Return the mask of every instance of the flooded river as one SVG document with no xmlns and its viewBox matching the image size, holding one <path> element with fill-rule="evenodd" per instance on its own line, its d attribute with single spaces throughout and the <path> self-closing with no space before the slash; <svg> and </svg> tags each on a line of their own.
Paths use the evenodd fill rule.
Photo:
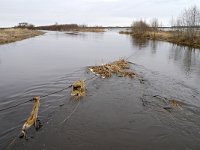
<svg viewBox="0 0 200 150">
<path fill-rule="evenodd" d="M 9 44 L 0 46 L 0 110 L 26 101 L 36 96 L 42 96 L 55 91 L 65 88 L 77 80 L 91 78 L 93 75 L 87 72 L 87 66 L 98 65 L 116 60 L 120 58 L 127 58 L 131 63 L 131 69 L 138 74 L 139 78 L 130 79 L 115 76 L 109 79 L 94 78 L 86 82 L 87 90 L 87 96 L 78 101 L 73 101 L 70 97 L 70 90 L 66 90 L 41 99 L 41 104 L 39 117 L 44 126 L 37 132 L 32 127 L 28 132 L 28 140 L 17 138 L 24 123 L 32 110 L 33 103 L 29 102 L 8 110 L 0 111 L 0 149 L 33 150 L 38 149 L 55 150 L 59 149 L 84 150 L 92 149 L 107 150 L 130 150 L 134 149 L 141 150 L 167 150 L 172 149 L 181 150 L 200 149 L 200 50 L 177 46 L 166 42 L 144 41 L 139 41 L 126 35 L 120 35 L 115 29 L 104 33 L 72 33 L 66 34 L 62 32 L 48 32 L 44 35 Z"/>
</svg>

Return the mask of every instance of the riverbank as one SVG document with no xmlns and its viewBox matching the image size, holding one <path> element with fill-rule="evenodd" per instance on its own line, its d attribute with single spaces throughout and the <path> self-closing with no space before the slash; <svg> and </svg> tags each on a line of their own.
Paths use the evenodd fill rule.
<svg viewBox="0 0 200 150">
<path fill-rule="evenodd" d="M 0 29 L 0 44 L 4 44 L 18 41 L 32 37 L 44 34 L 44 32 L 35 30 L 24 29 L 14 28 L 16 29 L 12 28 L 11 28 L 9 29 Z"/>
<path fill-rule="evenodd" d="M 196 38 L 192 39 L 189 39 L 189 40 L 178 34 L 178 32 L 174 31 L 156 31 L 158 32 L 149 31 L 142 35 L 135 35 L 134 33 L 126 31 L 121 31 L 120 34 L 125 34 L 130 35 L 136 38 L 140 38 L 144 39 L 155 40 L 171 42 L 171 43 L 176 44 L 182 46 L 187 46 L 193 48 L 200 48 L 200 33 Z"/>
</svg>

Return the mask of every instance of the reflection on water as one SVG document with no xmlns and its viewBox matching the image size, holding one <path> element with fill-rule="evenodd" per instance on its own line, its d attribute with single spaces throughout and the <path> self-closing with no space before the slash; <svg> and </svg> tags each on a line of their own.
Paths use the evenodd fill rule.
<svg viewBox="0 0 200 150">
<path fill-rule="evenodd" d="M 99 38 L 99 40 L 103 39 L 103 36 L 104 32 L 97 33 L 99 34 L 97 35 L 92 33 L 82 32 L 67 32 L 65 33 L 67 37 L 75 38 L 78 39 L 76 38 L 83 40 L 94 39 L 92 40 L 97 39 L 98 40 Z"/>
<path fill-rule="evenodd" d="M 199 69 L 200 67 L 198 67 L 200 64 L 200 59 L 199 61 L 200 56 L 199 53 L 200 55 L 200 50 L 187 47 L 182 47 L 173 45 L 170 52 L 169 59 L 175 60 L 174 61 L 175 63 L 179 63 L 181 67 L 181 68 L 187 76 L 188 75 L 194 73 L 199 72 Z"/>
<path fill-rule="evenodd" d="M 194 49 L 187 47 L 183 47 L 172 44 L 166 42 L 156 41 L 151 40 L 139 39 L 132 37 L 131 36 L 131 40 L 133 48 L 133 54 L 132 60 L 137 63 L 141 64 L 151 69 L 173 77 L 186 82 L 200 88 L 199 84 L 200 82 L 196 83 L 199 77 L 200 67 L 200 50 L 198 49 Z M 142 51 L 137 51 L 139 50 L 144 50 Z"/>
<path fill-rule="evenodd" d="M 157 48 L 157 41 L 152 41 L 150 42 L 151 48 L 151 52 L 152 54 L 156 54 Z"/>
<path fill-rule="evenodd" d="M 131 36 L 131 39 L 130 37 L 134 50 L 136 46 L 137 47 L 138 47 L 139 50 L 143 49 L 150 46 L 151 48 L 152 55 L 153 54 L 155 54 L 157 49 L 157 46 L 158 42 L 154 40 L 151 40 L 151 41 L 147 39 L 143 38 L 137 38 L 133 36 Z"/>
<path fill-rule="evenodd" d="M 148 46 L 149 42 L 150 41 L 144 38 L 136 38 L 133 36 L 132 35 L 131 40 L 134 48 L 135 46 L 139 48 L 137 49 L 141 49 Z"/>
</svg>

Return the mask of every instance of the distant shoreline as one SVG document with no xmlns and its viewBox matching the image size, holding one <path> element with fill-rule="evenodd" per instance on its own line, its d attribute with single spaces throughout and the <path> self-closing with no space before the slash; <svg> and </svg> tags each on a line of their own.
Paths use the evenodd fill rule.
<svg viewBox="0 0 200 150">
<path fill-rule="evenodd" d="M 143 39 L 156 40 L 161 41 L 165 41 L 175 44 L 182 46 L 187 46 L 192 48 L 196 48 L 200 49 L 200 35 L 197 36 L 199 37 L 196 37 L 193 41 L 185 40 L 184 38 L 180 37 L 173 36 L 178 32 L 174 31 L 158 31 L 156 32 L 150 31 L 141 36 L 138 36 L 133 33 L 129 31 L 122 31 L 118 33 L 123 34 L 125 34 L 133 36 L 134 38 Z"/>
<path fill-rule="evenodd" d="M 29 38 L 37 36 L 44 34 L 44 32 L 36 30 L 25 29 L 15 28 L 11 28 L 7 29 L 0 29 L 0 45 L 14 42 L 23 40 Z"/>
<path fill-rule="evenodd" d="M 67 31 L 80 32 L 105 32 L 105 29 L 101 28 L 92 28 L 86 27 L 88 28 L 80 28 L 65 30 Z"/>
<path fill-rule="evenodd" d="M 72 24 L 54 24 L 56 25 L 52 25 L 42 26 L 34 27 L 34 29 L 41 30 L 57 31 L 64 31 L 62 32 L 66 31 L 79 32 L 105 32 L 105 28 L 103 27 L 96 26 L 94 27 L 90 27 L 82 25 Z"/>
</svg>

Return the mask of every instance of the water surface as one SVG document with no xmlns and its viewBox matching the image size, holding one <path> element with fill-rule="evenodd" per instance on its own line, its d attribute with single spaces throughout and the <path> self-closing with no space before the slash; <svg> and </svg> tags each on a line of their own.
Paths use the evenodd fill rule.
<svg viewBox="0 0 200 150">
<path fill-rule="evenodd" d="M 200 125 L 199 110 L 200 104 L 199 100 L 200 84 L 200 51 L 197 49 L 192 49 L 185 47 L 180 47 L 166 42 L 144 41 L 139 41 L 126 35 L 120 35 L 115 29 L 104 33 L 83 33 L 67 34 L 60 32 L 48 32 L 44 35 L 29 39 L 13 43 L 0 46 L 0 109 L 19 103 L 38 95 L 41 96 L 59 90 L 68 86 L 76 80 L 89 78 L 93 75 L 87 73 L 86 67 L 111 62 L 119 58 L 128 58 L 129 61 L 135 63 L 130 66 L 143 80 L 114 77 L 110 79 L 105 79 L 95 78 L 87 82 L 88 95 L 79 102 L 70 99 L 70 90 L 65 91 L 52 95 L 41 100 L 40 119 L 43 122 L 44 126 L 39 132 L 35 132 L 33 128 L 29 131 L 29 137 L 33 137 L 28 140 L 29 141 L 16 139 L 10 149 L 123 149 L 200 149 Z M 19 133 L 22 126 L 29 114 L 32 108 L 32 103 L 27 103 L 15 108 L 0 112 L 0 149 L 5 149 Z M 163 109 L 166 105 L 166 101 L 162 99 L 175 99 L 179 101 L 181 105 L 181 109 L 174 109 L 170 112 Z M 78 106 L 76 110 L 67 122 L 62 123 L 71 113 Z M 153 97 L 158 94 L 161 98 Z"/>
</svg>

